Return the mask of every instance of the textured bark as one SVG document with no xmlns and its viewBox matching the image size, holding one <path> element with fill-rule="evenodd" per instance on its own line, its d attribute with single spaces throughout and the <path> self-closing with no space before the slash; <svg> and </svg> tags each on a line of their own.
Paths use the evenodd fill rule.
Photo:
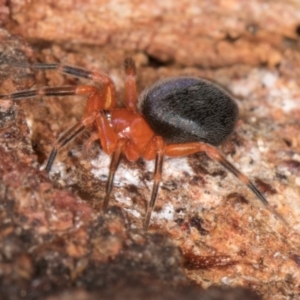
<svg viewBox="0 0 300 300">
<path fill-rule="evenodd" d="M 271 204 L 288 222 L 288 227 L 268 212 L 246 188 L 218 164 L 209 160 L 203 153 L 184 158 L 165 160 L 163 180 L 149 232 L 143 232 L 142 223 L 152 184 L 153 163 L 140 160 L 134 164 L 123 161 L 116 175 L 109 213 L 103 214 L 101 209 L 108 169 L 109 157 L 102 153 L 98 142 L 86 153 L 83 146 L 91 132 L 87 131 L 60 153 L 49 176 L 42 169 L 55 139 L 83 115 L 85 101 L 80 97 L 44 97 L 13 102 L 0 101 L 0 254 L 0 295 L 7 299 L 70 299 L 119 299 L 127 295 L 133 299 L 200 299 L 205 294 L 214 299 L 260 299 L 245 289 L 220 289 L 225 285 L 251 288 L 267 299 L 289 299 L 299 297 L 300 261 L 299 217 L 300 173 L 300 140 L 299 35 L 300 6 L 298 1 L 180 1 L 176 4 L 171 1 L 79 1 L 12 1 L 0 7 L 0 20 L 5 28 L 0 31 L 0 94 L 38 86 L 76 85 L 78 80 L 52 71 L 36 72 L 14 66 L 13 62 L 60 62 L 106 73 L 114 80 L 118 94 L 118 105 L 123 105 L 123 60 L 129 54 L 137 63 L 139 91 L 162 78 L 177 75 L 189 75 L 203 77 L 217 82 L 234 94 L 240 109 L 240 120 L 234 134 L 220 148 L 230 161 L 253 180 Z M 217 284 L 217 289 L 201 290 Z"/>
<path fill-rule="evenodd" d="M 13 32 L 20 34 L 30 40 L 43 40 L 52 42 L 96 45 L 101 46 L 109 46 L 129 51 L 142 51 L 162 62 L 176 61 L 184 65 L 208 67 L 217 67 L 242 63 L 252 65 L 266 64 L 273 66 L 279 63 L 283 58 L 288 48 L 292 48 L 298 44 L 299 31 L 300 5 L 298 1 L 271 1 L 257 0 L 249 2 L 245 0 L 193 1 L 184 0 L 179 2 L 167 1 L 122 1 L 118 0 L 108 1 L 81 1 L 50 0 L 46 1 L 11 1 L 12 20 L 22 26 L 13 26 Z"/>
</svg>

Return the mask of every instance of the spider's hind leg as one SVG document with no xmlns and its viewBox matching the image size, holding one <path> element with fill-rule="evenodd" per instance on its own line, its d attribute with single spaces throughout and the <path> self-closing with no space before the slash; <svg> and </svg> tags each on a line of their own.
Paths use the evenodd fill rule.
<svg viewBox="0 0 300 300">
<path fill-rule="evenodd" d="M 90 80 L 94 82 L 102 83 L 102 90 L 101 92 L 103 105 L 98 106 L 104 109 L 110 109 L 115 106 L 115 89 L 114 84 L 111 78 L 105 74 L 99 72 L 95 72 L 87 70 L 83 68 L 55 63 L 35 63 L 31 64 L 23 63 L 11 63 L 12 66 L 22 68 L 28 68 L 38 70 L 55 70 L 67 75 Z M 77 94 L 86 94 L 92 92 L 88 89 L 83 91 L 77 91 Z M 50 94 L 54 96 L 56 94 Z"/>
<path fill-rule="evenodd" d="M 241 172 L 233 165 L 221 154 L 219 150 L 212 146 L 212 145 L 200 142 L 196 143 L 181 144 L 177 144 L 168 146 L 165 152 L 166 155 L 175 157 L 179 156 L 183 156 L 191 154 L 198 152 L 205 152 L 211 159 L 216 161 L 220 163 L 224 167 L 235 176 L 249 188 L 264 205 L 270 212 L 282 221 L 287 225 L 287 223 L 283 217 L 275 211 L 275 209 L 271 206 L 267 200 L 263 195 L 250 180 L 248 177 Z"/>
</svg>

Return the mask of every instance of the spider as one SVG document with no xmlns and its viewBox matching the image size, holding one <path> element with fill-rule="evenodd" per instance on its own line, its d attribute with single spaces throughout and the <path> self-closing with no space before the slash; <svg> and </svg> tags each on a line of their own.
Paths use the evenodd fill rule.
<svg viewBox="0 0 300 300">
<path fill-rule="evenodd" d="M 16 63 L 15 66 L 46 70 L 57 70 L 63 73 L 77 77 L 91 80 L 102 84 L 101 89 L 88 85 L 53 87 L 45 87 L 33 90 L 26 90 L 4 95 L 0 95 L 0 99 L 9 99 L 16 100 L 40 96 L 87 95 L 87 102 L 84 115 L 78 122 L 63 133 L 55 142 L 46 164 L 45 170 L 49 173 L 59 150 L 83 131 L 87 127 L 92 127 L 93 131 L 88 141 L 89 144 L 99 139 L 103 151 L 111 155 L 111 159 L 103 206 L 103 210 L 107 209 L 113 185 L 113 179 L 122 154 L 131 162 L 135 162 L 141 157 L 147 160 L 155 160 L 154 181 L 150 200 L 147 205 L 144 226 L 145 230 L 149 227 L 151 214 L 155 206 L 162 175 L 163 160 L 165 156 L 170 157 L 177 157 L 190 155 L 197 152 L 204 152 L 213 160 L 217 161 L 246 185 L 255 194 L 268 210 L 284 221 L 282 217 L 270 206 L 267 200 L 251 181 L 225 158 L 216 147 L 226 140 L 234 130 L 238 116 L 238 109 L 237 105 L 231 96 L 218 86 L 204 79 L 193 77 L 174 77 L 159 81 L 145 90 L 138 96 L 136 84 L 136 70 L 135 63 L 131 58 L 127 58 L 124 63 L 125 69 L 125 108 L 116 108 L 115 88 L 111 78 L 102 73 L 89 71 L 81 68 L 54 63 L 46 64 L 42 63 L 28 64 Z"/>
</svg>

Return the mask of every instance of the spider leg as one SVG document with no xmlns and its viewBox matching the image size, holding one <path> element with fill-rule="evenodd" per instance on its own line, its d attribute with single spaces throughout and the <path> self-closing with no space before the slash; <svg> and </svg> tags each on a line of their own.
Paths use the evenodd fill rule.
<svg viewBox="0 0 300 300">
<path fill-rule="evenodd" d="M 8 94 L 0 94 L 0 99 L 17 100 L 42 96 L 61 96 L 84 95 L 88 95 L 88 99 L 86 107 L 86 111 L 88 112 L 107 109 L 111 108 L 110 103 L 110 100 L 107 104 L 105 97 L 103 100 L 103 92 L 100 92 L 96 87 L 87 85 L 79 85 L 75 86 L 71 86 L 51 87 L 44 87 L 36 89 L 24 90 Z"/>
<path fill-rule="evenodd" d="M 22 63 L 11 63 L 12 66 L 25 68 L 29 68 L 39 70 L 56 70 L 64 74 L 70 75 L 75 77 L 87 79 L 97 82 L 102 83 L 103 87 L 102 88 L 102 93 L 105 97 L 104 102 L 106 104 L 105 109 L 108 109 L 115 106 L 115 90 L 113 82 L 108 76 L 102 73 L 89 71 L 85 69 L 72 66 L 53 63 L 45 64 L 47 63 L 36 63 L 32 64 Z"/>
<path fill-rule="evenodd" d="M 121 155 L 124 148 L 125 144 L 127 140 L 125 139 L 120 139 L 117 144 L 115 151 L 113 152 L 110 164 L 109 170 L 109 174 L 106 186 L 106 192 L 103 204 L 103 210 L 106 211 L 108 206 L 111 192 L 112 191 L 113 183 L 114 176 L 120 161 Z"/>
<path fill-rule="evenodd" d="M 31 90 L 25 90 L 9 94 L 4 94 L 0 95 L 0 99 L 19 100 L 40 96 L 57 96 L 80 95 L 87 95 L 88 97 L 86 107 L 86 111 L 84 116 L 79 123 L 75 125 L 65 132 L 61 137 L 57 139 L 47 162 L 46 171 L 50 172 L 51 167 L 59 149 L 65 145 L 78 134 L 87 126 L 91 125 L 95 120 L 98 131 L 98 135 L 104 150 L 109 154 L 113 151 L 117 141 L 117 138 L 104 113 L 103 110 L 112 108 L 115 99 L 111 99 L 111 94 L 108 89 L 100 92 L 96 87 L 87 85 L 76 85 L 78 86 L 48 87 Z"/>
<path fill-rule="evenodd" d="M 157 153 L 156 155 L 155 164 L 154 179 L 151 196 L 150 201 L 147 206 L 146 215 L 144 223 L 144 230 L 147 230 L 149 226 L 152 212 L 155 206 L 159 187 L 161 180 L 162 173 L 163 159 L 163 154 L 161 153 Z"/>
<path fill-rule="evenodd" d="M 49 173 L 55 158 L 60 148 L 64 146 L 74 138 L 80 133 L 87 127 L 95 123 L 98 130 L 98 138 L 100 139 L 103 150 L 109 154 L 115 151 L 117 143 L 117 137 L 115 133 L 109 123 L 105 115 L 102 111 L 98 112 L 94 111 L 95 112 L 88 113 L 82 118 L 80 122 L 77 123 L 73 126 L 63 133 L 63 135 L 56 140 L 53 147 L 47 162 L 46 167 L 46 171 Z M 92 138 L 95 139 L 94 135 L 92 135 Z"/>
<path fill-rule="evenodd" d="M 99 140 L 99 136 L 98 132 L 92 132 L 91 136 L 88 139 L 84 144 L 83 151 L 85 156 L 87 157 L 87 154 L 89 150 L 92 146 L 93 143 L 97 140 Z"/>
<path fill-rule="evenodd" d="M 144 230 L 147 230 L 149 226 L 152 212 L 155 206 L 157 198 L 159 186 L 161 181 L 162 176 L 163 156 L 164 158 L 165 145 L 161 136 L 155 136 L 151 141 L 148 146 L 147 152 L 151 153 L 153 149 L 154 150 L 156 154 L 155 158 L 155 162 L 154 179 L 151 195 L 150 201 L 148 202 L 144 224 Z"/>
<path fill-rule="evenodd" d="M 40 96 L 56 96 L 79 95 L 86 94 L 90 95 L 90 98 L 95 95 L 98 91 L 95 87 L 79 85 L 79 86 L 50 87 L 44 87 L 39 89 L 31 90 L 25 90 L 8 94 L 4 94 L 0 95 L 0 99 L 22 100 L 22 99 L 35 97 Z M 47 162 L 45 170 L 49 173 L 59 149 L 64 146 L 70 141 L 74 138 L 80 133 L 91 123 L 91 116 L 87 116 L 63 133 L 55 142 Z"/>
<path fill-rule="evenodd" d="M 86 125 L 83 125 L 82 122 L 78 122 L 73 126 L 66 131 L 56 140 L 54 144 L 51 152 L 47 161 L 47 163 L 45 169 L 47 173 L 49 173 L 56 157 L 59 149 L 66 145 L 69 142 L 73 139 L 86 128 Z"/>
<path fill-rule="evenodd" d="M 97 114 L 97 118 L 95 118 L 95 124 L 98 130 L 98 134 L 101 145 L 104 152 L 110 155 L 114 152 L 117 146 L 118 141 L 118 137 L 110 123 L 106 117 L 105 113 L 102 111 Z"/>
<path fill-rule="evenodd" d="M 102 91 L 99 91 L 96 87 L 87 85 L 76 85 L 78 86 L 47 87 L 31 90 L 25 90 L 16 92 L 9 94 L 4 94 L 0 95 L 0 99 L 20 100 L 22 99 L 43 96 L 58 96 L 81 95 L 87 95 L 88 97 L 85 114 L 81 121 L 76 124 L 65 132 L 55 142 L 46 165 L 46 171 L 49 173 L 56 157 L 59 149 L 64 146 L 84 130 L 84 128 L 90 125 L 96 120 L 96 125 L 98 129 L 98 134 L 103 148 L 109 155 L 113 150 L 117 141 L 116 135 L 110 125 L 105 115 L 102 111 L 106 109 L 111 109 L 115 103 L 114 92 L 114 85 L 104 85 Z M 50 67 L 55 68 L 51 64 Z M 109 79 L 109 82 L 113 83 Z"/>
<path fill-rule="evenodd" d="M 133 111 L 137 111 L 137 99 L 138 99 L 136 83 L 136 69 L 135 64 L 132 58 L 127 58 L 124 63 L 126 77 L 125 78 L 125 100 L 126 108 Z"/>
<path fill-rule="evenodd" d="M 0 99 L 23 100 L 22 99 L 35 97 L 40 96 L 64 96 L 75 95 L 79 94 L 78 90 L 80 86 L 64 86 L 62 87 L 45 87 L 37 89 L 31 90 L 25 90 L 16 92 L 9 94 L 2 94 L 0 95 Z M 91 92 L 86 92 L 86 94 L 90 93 Z"/>
<path fill-rule="evenodd" d="M 218 162 L 248 187 L 259 199 L 271 213 L 275 215 L 282 221 L 287 225 L 287 223 L 282 216 L 277 213 L 270 205 L 266 198 L 263 195 L 255 186 L 246 175 L 241 172 L 224 157 L 220 152 L 220 151 L 211 145 L 204 143 L 198 142 L 200 143 L 176 144 L 167 146 L 165 151 L 165 155 L 173 157 L 184 156 L 198 152 L 205 152 L 212 160 L 216 160 Z"/>
<path fill-rule="evenodd" d="M 95 78 L 107 78 L 110 82 L 111 80 L 107 75 L 100 73 L 89 71 L 83 68 L 67 65 L 65 65 L 57 63 L 27 63 L 11 62 L 10 65 L 21 68 L 28 68 L 38 70 L 57 70 L 65 74 L 80 78 L 95 80 Z"/>
</svg>

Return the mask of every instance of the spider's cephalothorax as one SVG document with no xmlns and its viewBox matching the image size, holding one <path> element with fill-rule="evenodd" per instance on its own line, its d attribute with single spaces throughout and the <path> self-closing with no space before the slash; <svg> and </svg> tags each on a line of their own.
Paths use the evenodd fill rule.
<svg viewBox="0 0 300 300">
<path fill-rule="evenodd" d="M 269 210 L 283 220 L 270 205 L 262 194 L 249 179 L 231 164 L 215 147 L 224 141 L 233 131 L 238 115 L 238 108 L 231 96 L 218 86 L 206 80 L 193 77 L 174 77 L 160 81 L 148 88 L 138 97 L 136 86 L 136 71 L 134 62 L 130 58 L 125 60 L 125 108 L 116 108 L 115 89 L 113 82 L 109 77 L 101 73 L 88 71 L 80 68 L 57 64 L 15 64 L 16 66 L 37 69 L 54 69 L 66 74 L 102 83 L 101 89 L 88 85 L 83 85 L 60 87 L 46 87 L 34 90 L 27 90 L 5 95 L 0 95 L 0 99 L 11 99 L 15 100 L 40 96 L 87 95 L 87 102 L 85 112 L 80 121 L 66 131 L 55 141 L 46 165 L 46 171 L 50 172 L 53 163 L 59 149 L 65 145 L 80 133 L 87 127 L 92 127 L 94 131 L 87 143 L 99 140 L 104 151 L 111 156 L 111 160 L 103 208 L 107 208 L 113 184 L 113 179 L 122 154 L 130 161 L 135 161 L 141 157 L 148 160 L 155 159 L 154 183 L 150 200 L 148 204 L 144 225 L 145 229 L 149 226 L 151 214 L 156 202 L 159 185 L 161 180 L 163 161 L 164 156 L 175 157 L 184 156 L 199 152 L 204 152 L 212 159 L 217 161 L 226 168 L 251 189 L 251 190 Z M 111 118 L 106 118 L 108 112 Z"/>
</svg>

